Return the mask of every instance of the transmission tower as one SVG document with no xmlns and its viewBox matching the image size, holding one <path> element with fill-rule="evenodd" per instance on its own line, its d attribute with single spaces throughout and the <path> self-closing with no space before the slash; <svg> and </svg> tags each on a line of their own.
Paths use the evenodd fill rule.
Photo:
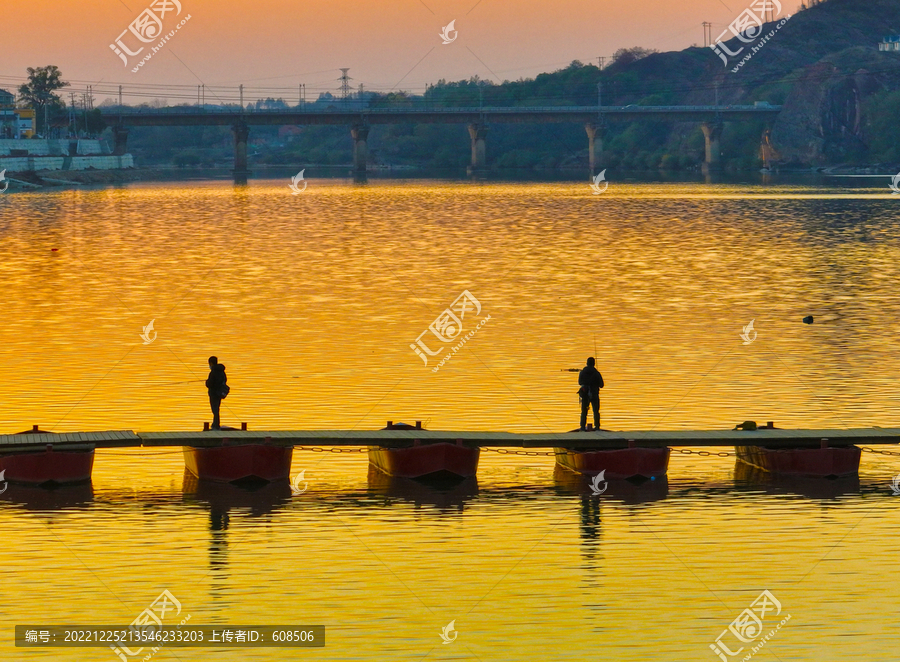
<svg viewBox="0 0 900 662">
<path fill-rule="evenodd" d="M 347 100 L 350 96 L 350 80 L 352 80 L 348 75 L 349 68 L 341 68 L 342 74 L 340 79 L 341 83 L 341 93 L 342 99 Z"/>
</svg>

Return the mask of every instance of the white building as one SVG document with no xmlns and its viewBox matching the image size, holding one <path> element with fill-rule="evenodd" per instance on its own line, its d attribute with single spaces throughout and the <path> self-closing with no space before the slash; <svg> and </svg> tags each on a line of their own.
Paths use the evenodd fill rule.
<svg viewBox="0 0 900 662">
<path fill-rule="evenodd" d="M 900 52 L 900 35 L 892 35 L 884 38 L 882 42 L 878 46 L 880 51 L 895 51 Z"/>
</svg>

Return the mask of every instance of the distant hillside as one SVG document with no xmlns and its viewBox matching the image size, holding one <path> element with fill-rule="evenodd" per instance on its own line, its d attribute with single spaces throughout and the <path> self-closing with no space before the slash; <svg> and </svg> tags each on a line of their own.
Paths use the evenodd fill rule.
<svg viewBox="0 0 900 662">
<path fill-rule="evenodd" d="M 900 2 L 896 0 L 831 0 L 793 15 L 749 60 L 733 71 L 750 48 L 736 37 L 724 43 L 733 52 L 746 48 L 726 66 L 710 48 L 689 48 L 683 51 L 653 54 L 633 62 L 615 62 L 603 70 L 576 62 L 565 69 L 526 80 L 484 85 L 480 80 L 438 84 L 429 94 L 432 103 L 451 105 L 478 102 L 478 86 L 482 83 L 484 105 L 592 105 L 597 103 L 597 82 L 602 83 L 603 105 L 713 104 L 717 96 L 721 105 L 766 101 L 786 107 L 770 130 L 775 162 L 808 166 L 900 160 L 900 53 L 880 52 L 877 45 L 885 35 L 900 33 Z M 702 160 L 703 138 L 696 124 L 647 123 L 613 124 L 606 142 L 605 164 L 629 168 L 694 167 Z M 501 165 L 572 165 L 586 163 L 585 135 L 581 127 L 506 127 L 493 128 L 488 143 L 493 160 Z M 760 166 L 760 143 L 765 124 L 727 124 L 722 140 L 724 163 L 730 168 L 754 168 Z M 763 34 L 771 32 L 786 15 L 765 25 Z M 392 151 L 387 140 L 380 147 Z M 459 149 L 460 161 L 465 159 L 464 149 Z"/>
<path fill-rule="evenodd" d="M 736 37 L 724 43 L 732 53 L 745 45 L 745 51 L 725 65 L 710 48 L 694 47 L 678 52 L 656 53 L 635 60 L 627 55 L 603 69 L 576 61 L 564 69 L 529 79 L 497 83 L 476 79 L 436 83 L 424 97 L 400 94 L 380 95 L 367 93 L 365 101 L 374 106 L 457 106 L 464 105 L 511 106 L 595 105 L 601 82 L 603 105 L 713 104 L 717 96 L 721 105 L 767 101 L 785 108 L 770 128 L 763 122 L 726 123 L 721 142 L 724 166 L 730 169 L 755 169 L 761 165 L 761 144 L 767 128 L 770 162 L 783 167 L 821 167 L 842 164 L 900 164 L 900 52 L 880 52 L 877 45 L 886 35 L 900 33 L 900 0 L 830 0 L 792 16 L 747 62 L 737 65 L 750 49 Z M 695 169 L 703 161 L 704 139 L 697 123 L 642 122 L 612 123 L 604 141 L 603 166 L 624 169 Z M 487 142 L 488 160 L 494 167 L 587 168 L 587 139 L 583 126 L 562 124 L 490 125 Z M 465 166 L 470 158 L 469 135 L 462 125 L 390 125 L 373 127 L 368 139 L 373 162 L 395 165 Z M 252 138 L 266 138 L 254 147 L 256 162 L 292 164 L 349 164 L 351 144 L 345 127 L 305 127 L 287 140 L 277 139 L 277 129 L 253 128 Z M 145 152 L 148 159 L 193 163 L 231 158 L 230 137 L 226 129 L 208 128 L 203 130 L 135 129 L 129 143 L 139 157 Z M 783 16 L 764 26 L 764 35 L 776 29 Z"/>
</svg>

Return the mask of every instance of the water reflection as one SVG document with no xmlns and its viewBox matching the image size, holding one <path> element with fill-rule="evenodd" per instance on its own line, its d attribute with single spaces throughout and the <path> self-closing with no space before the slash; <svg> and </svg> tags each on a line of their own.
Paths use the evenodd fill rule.
<svg viewBox="0 0 900 662">
<path fill-rule="evenodd" d="M 227 528 L 227 513 L 233 509 L 249 509 L 249 517 L 261 517 L 270 515 L 290 503 L 292 494 L 290 484 L 287 480 L 277 481 L 255 485 L 239 485 L 199 480 L 185 468 L 183 479 L 183 502 L 188 503 L 204 503 L 208 505 L 211 512 L 216 514 L 216 521 L 223 523 L 218 527 L 223 530 Z M 215 523 L 211 517 L 211 529 L 215 529 Z"/>
<path fill-rule="evenodd" d="M 94 501 L 93 483 L 89 482 L 79 484 L 47 487 L 14 484 L 10 484 L 4 493 L 0 495 L 0 502 L 6 502 L 19 506 L 28 511 L 40 511 L 83 510 Z"/>
<path fill-rule="evenodd" d="M 410 479 L 390 476 L 379 470 L 370 464 L 368 470 L 368 489 L 371 494 L 413 503 L 417 510 L 424 506 L 435 508 L 442 513 L 454 510 L 461 514 L 464 510 L 466 503 L 479 496 L 478 478 L 474 476 L 460 480 L 440 483 L 427 483 Z"/>
<path fill-rule="evenodd" d="M 831 499 L 850 494 L 858 494 L 860 490 L 860 480 L 858 475 L 831 478 L 773 474 L 736 460 L 734 470 L 734 489 L 738 491 L 745 491 L 749 489 L 757 490 L 761 489 L 767 494 L 797 494 L 813 499 Z"/>
<path fill-rule="evenodd" d="M 270 516 L 291 502 L 291 488 L 287 480 L 249 486 L 239 486 L 231 484 L 200 480 L 185 468 L 183 476 L 182 502 L 186 504 L 198 504 L 209 508 L 209 525 L 210 535 L 208 553 L 209 570 L 213 579 L 210 590 L 214 598 L 226 590 L 228 582 L 230 511 L 234 509 L 247 509 L 251 518 L 266 518 L 266 523 L 271 523 Z"/>
<path fill-rule="evenodd" d="M 627 505 L 631 505 L 657 501 L 665 499 L 669 493 L 668 476 L 663 476 L 647 480 L 639 480 L 611 479 L 606 482 L 608 487 L 599 498 L 621 501 Z M 558 493 L 567 494 L 577 494 L 583 496 L 594 496 L 591 477 L 573 472 L 557 464 L 554 468 L 554 480 Z"/>
</svg>

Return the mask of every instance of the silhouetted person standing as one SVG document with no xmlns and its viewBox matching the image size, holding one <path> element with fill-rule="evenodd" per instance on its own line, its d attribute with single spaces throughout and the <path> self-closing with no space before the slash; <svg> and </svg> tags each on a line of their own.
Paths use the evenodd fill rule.
<svg viewBox="0 0 900 662">
<path fill-rule="evenodd" d="M 599 398 L 599 389 L 603 388 L 604 384 L 602 376 L 599 371 L 595 368 L 595 360 L 593 356 L 587 359 L 586 366 L 580 371 L 578 380 L 580 387 L 579 394 L 581 398 L 581 405 L 580 428 L 583 432 L 586 428 L 587 413 L 589 405 L 593 407 L 594 427 L 595 430 L 599 429 L 600 423 Z"/>
<path fill-rule="evenodd" d="M 210 369 L 209 375 L 206 381 L 213 418 L 212 429 L 220 429 L 220 408 L 221 400 L 226 396 L 229 389 L 225 372 L 225 365 L 218 363 L 217 357 L 211 356 L 208 361 Z"/>
</svg>

